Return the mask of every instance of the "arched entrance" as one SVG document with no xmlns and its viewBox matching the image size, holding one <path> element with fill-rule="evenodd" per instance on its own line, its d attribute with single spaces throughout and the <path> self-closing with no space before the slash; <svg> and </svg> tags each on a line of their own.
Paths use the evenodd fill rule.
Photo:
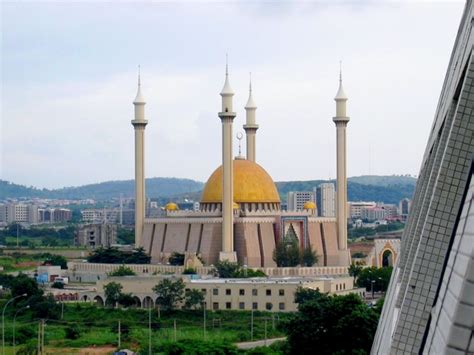
<svg viewBox="0 0 474 355">
<path fill-rule="evenodd" d="M 382 256 L 382 267 L 392 267 L 393 265 L 393 253 L 391 250 L 387 249 L 383 251 Z"/>
<path fill-rule="evenodd" d="M 136 303 L 132 306 L 135 308 L 141 308 L 141 302 L 140 298 L 139 298 L 136 296 L 133 297 L 133 298 L 135 302 Z"/>
<path fill-rule="evenodd" d="M 103 297 L 97 296 L 95 297 L 94 298 L 94 302 L 95 302 L 97 306 L 102 306 L 100 307 L 104 306 L 104 300 L 101 298 Z"/>
<path fill-rule="evenodd" d="M 146 296 L 143 300 L 142 307 L 145 308 L 152 308 L 154 306 L 154 302 L 152 298 L 148 296 Z"/>
<path fill-rule="evenodd" d="M 83 295 L 85 296 L 82 296 L 81 301 L 82 301 L 86 302 L 89 301 L 89 299 L 87 295 Z"/>
</svg>

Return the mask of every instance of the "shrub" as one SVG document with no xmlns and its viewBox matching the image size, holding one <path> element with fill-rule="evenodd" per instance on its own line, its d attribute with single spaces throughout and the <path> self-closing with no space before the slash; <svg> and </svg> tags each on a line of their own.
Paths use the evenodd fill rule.
<svg viewBox="0 0 474 355">
<path fill-rule="evenodd" d="M 125 266 L 126 265 L 121 265 L 120 267 L 109 273 L 108 272 L 108 276 L 132 276 L 137 274 L 130 268 Z"/>
<path fill-rule="evenodd" d="M 183 274 L 195 274 L 197 273 L 195 269 L 193 268 L 186 268 L 183 272 Z"/>
<path fill-rule="evenodd" d="M 65 335 L 66 339 L 74 340 L 79 338 L 81 334 L 79 329 L 77 328 L 79 327 L 74 327 L 70 326 L 65 328 Z"/>
<path fill-rule="evenodd" d="M 173 252 L 169 258 L 169 260 L 168 260 L 170 264 L 176 266 L 180 266 L 184 265 L 184 263 L 185 255 L 177 252 Z"/>
<path fill-rule="evenodd" d="M 62 282 L 56 281 L 50 286 L 53 288 L 60 289 L 64 289 L 64 283 Z"/>
</svg>

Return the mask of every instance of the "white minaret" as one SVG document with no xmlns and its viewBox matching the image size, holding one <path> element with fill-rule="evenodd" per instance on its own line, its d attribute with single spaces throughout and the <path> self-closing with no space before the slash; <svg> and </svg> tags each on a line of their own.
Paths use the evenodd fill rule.
<svg viewBox="0 0 474 355">
<path fill-rule="evenodd" d="M 145 110 L 144 110 L 146 102 L 141 92 L 140 72 L 139 70 L 138 79 L 138 89 L 136 97 L 133 103 L 135 108 L 135 118 L 131 122 L 134 127 L 135 135 L 135 246 L 140 248 L 142 237 L 145 214 L 145 183 L 144 160 L 144 136 L 145 128 L 148 122 L 145 118 Z"/>
<path fill-rule="evenodd" d="M 347 250 L 347 185 L 346 162 L 346 127 L 349 121 L 346 110 L 347 101 L 348 99 L 344 91 L 342 83 L 342 71 L 341 69 L 339 80 L 339 88 L 335 98 L 336 104 L 336 116 L 332 119 L 335 122 L 337 135 L 337 185 L 336 212 L 337 226 L 338 244 L 340 250 Z"/>
<path fill-rule="evenodd" d="M 228 66 L 226 62 L 226 76 L 224 86 L 220 94 L 222 98 L 222 110 L 218 114 L 222 123 L 222 150 L 223 180 L 222 215 L 223 220 L 222 225 L 222 250 L 219 257 L 220 260 L 226 260 L 236 262 L 237 258 L 234 250 L 233 225 L 233 163 L 232 140 L 232 129 L 233 121 L 236 115 L 233 111 L 233 97 L 234 93 L 230 85 L 228 75 Z"/>
<path fill-rule="evenodd" d="M 256 111 L 257 107 L 254 101 L 252 94 L 252 83 L 250 77 L 249 92 L 249 97 L 247 103 L 245 107 L 246 113 L 246 123 L 243 127 L 246 133 L 247 155 L 247 160 L 254 162 L 256 161 L 256 132 L 259 127 L 256 123 Z"/>
</svg>

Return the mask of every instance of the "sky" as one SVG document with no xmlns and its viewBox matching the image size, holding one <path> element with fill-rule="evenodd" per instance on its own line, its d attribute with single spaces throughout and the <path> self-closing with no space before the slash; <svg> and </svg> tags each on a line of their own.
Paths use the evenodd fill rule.
<svg viewBox="0 0 474 355">
<path fill-rule="evenodd" d="M 132 179 L 134 175 L 133 101 L 137 90 L 137 66 L 141 66 L 142 91 L 147 101 L 145 151 L 146 177 L 179 177 L 205 181 L 221 162 L 220 92 L 224 83 L 225 59 L 228 53 L 230 82 L 235 92 L 234 101 L 234 136 L 243 130 L 250 72 L 252 76 L 253 95 L 257 106 L 257 162 L 265 168 L 275 181 L 335 178 L 336 155 L 334 115 L 340 60 L 342 64 L 344 88 L 348 96 L 348 176 L 371 175 L 418 174 L 465 1 L 434 2 L 396 1 L 274 1 L 247 1 L 105 2 L 101 1 L 1 2 L 1 72 L 0 179 L 30 186 L 55 188 L 115 180 Z M 238 141 L 234 138 L 234 156 L 238 151 Z"/>
</svg>

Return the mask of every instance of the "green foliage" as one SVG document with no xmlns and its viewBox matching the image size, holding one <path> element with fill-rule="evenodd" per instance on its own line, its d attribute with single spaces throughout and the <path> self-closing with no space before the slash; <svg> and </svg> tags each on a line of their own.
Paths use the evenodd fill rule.
<svg viewBox="0 0 474 355">
<path fill-rule="evenodd" d="M 353 258 L 363 258 L 367 257 L 367 255 L 361 252 L 357 252 L 353 254 L 352 257 Z"/>
<path fill-rule="evenodd" d="M 64 284 L 65 283 L 56 281 L 50 286 L 53 288 L 60 289 L 64 289 Z"/>
<path fill-rule="evenodd" d="M 130 268 L 125 266 L 126 265 L 121 265 L 120 267 L 109 273 L 108 272 L 108 276 L 132 276 L 137 274 Z"/>
<path fill-rule="evenodd" d="M 52 295 L 43 296 L 41 295 L 36 295 L 29 298 L 27 302 L 30 306 L 31 310 L 36 318 L 49 319 L 59 319 L 61 312 L 61 306 L 57 303 Z"/>
<path fill-rule="evenodd" d="M 135 306 L 136 303 L 135 300 L 134 296 L 130 293 L 121 293 L 118 299 L 118 303 L 122 306 L 127 308 L 130 307 Z"/>
<path fill-rule="evenodd" d="M 123 287 L 120 283 L 114 282 L 109 282 L 108 284 L 104 285 L 104 292 L 106 299 L 105 303 L 107 304 L 105 305 L 111 306 L 115 308 L 116 304 L 118 303 L 121 296 Z"/>
<path fill-rule="evenodd" d="M 135 235 L 134 230 L 129 229 L 125 228 L 119 226 L 117 229 L 117 241 L 123 244 L 134 244 L 135 240 Z"/>
<path fill-rule="evenodd" d="M 66 339 L 69 339 L 74 340 L 79 338 L 81 334 L 81 333 L 78 327 L 74 327 L 70 326 L 65 328 L 65 335 Z"/>
<path fill-rule="evenodd" d="M 386 291 L 388 287 L 392 271 L 392 267 L 386 267 L 380 268 L 372 267 L 368 267 L 362 269 L 359 274 L 357 280 L 357 285 L 360 287 L 365 287 L 367 291 L 372 291 L 372 283 L 374 292 L 382 291 Z"/>
<path fill-rule="evenodd" d="M 294 299 L 298 301 L 298 312 L 288 321 L 283 326 L 287 334 L 290 353 L 312 354 L 316 348 L 319 354 L 336 354 L 369 353 L 377 325 L 379 315 L 362 302 L 359 296 L 352 294 L 341 296 L 331 296 L 317 292 L 319 291 L 299 289 Z"/>
<path fill-rule="evenodd" d="M 362 267 L 362 266 L 355 263 L 352 263 L 349 267 L 348 269 L 349 275 L 354 277 L 356 280 L 357 278 L 361 272 L 363 268 Z"/>
<path fill-rule="evenodd" d="M 201 290 L 195 289 L 190 289 L 189 291 L 185 292 L 185 302 L 184 307 L 187 309 L 196 309 L 203 304 L 204 300 L 204 294 Z"/>
<path fill-rule="evenodd" d="M 179 266 L 185 265 L 184 264 L 185 255 L 181 253 L 175 252 L 173 252 L 170 256 L 168 262 L 169 260 L 170 265 Z"/>
<path fill-rule="evenodd" d="M 131 252 L 120 251 L 119 249 L 111 247 L 107 248 L 100 248 L 94 251 L 87 259 L 90 263 L 100 263 L 123 264 L 149 264 L 151 259 L 152 258 L 145 253 L 143 248 L 138 248 Z"/>
<path fill-rule="evenodd" d="M 301 257 L 300 250 L 297 240 L 293 239 L 285 239 L 278 242 L 273 252 L 273 259 L 276 263 L 278 267 L 293 267 L 299 265 L 301 261 Z"/>
<path fill-rule="evenodd" d="M 318 262 L 318 257 L 314 250 L 313 250 L 311 246 L 307 246 L 307 247 L 302 250 L 304 251 L 301 251 L 301 265 L 308 267 L 311 267 Z"/>
<path fill-rule="evenodd" d="M 375 227 L 376 232 L 378 233 L 382 233 L 400 230 L 404 229 L 405 226 L 406 225 L 400 222 L 392 222 L 390 223 L 389 223 Z"/>
<path fill-rule="evenodd" d="M 376 232 L 374 228 L 371 228 L 362 227 L 358 228 L 352 228 L 348 230 L 348 238 L 353 239 L 354 239 L 366 236 L 372 236 L 376 234 Z"/>
<path fill-rule="evenodd" d="M 172 355 L 190 354 L 197 355 L 235 355 L 239 354 L 239 351 L 235 345 L 227 343 L 214 341 L 206 341 L 198 339 L 184 339 L 176 342 L 169 342 L 164 344 L 162 349 L 157 349 L 156 353 L 160 352 L 165 354 Z"/>
<path fill-rule="evenodd" d="M 195 274 L 197 273 L 195 269 L 193 268 L 186 268 L 183 272 L 183 274 L 191 274 L 189 275 Z"/>
<path fill-rule="evenodd" d="M 224 260 L 225 261 L 220 261 L 216 263 L 215 268 L 217 273 L 220 278 L 243 278 L 262 277 L 266 277 L 266 275 L 263 271 L 259 270 L 255 270 L 250 268 L 244 267 L 237 263 Z"/>
<path fill-rule="evenodd" d="M 22 295 L 26 293 L 28 298 L 35 296 L 42 296 L 43 292 L 38 287 L 37 282 L 33 279 L 24 274 L 20 273 L 17 277 L 11 280 L 10 286 L 12 297 L 16 297 Z"/>
<path fill-rule="evenodd" d="M 156 304 L 160 305 L 161 308 L 165 310 L 171 310 L 175 308 L 179 302 L 183 301 L 184 295 L 184 290 L 185 286 L 182 279 L 178 279 L 174 281 L 171 279 L 164 279 L 153 287 L 153 291 L 157 294 Z"/>
<path fill-rule="evenodd" d="M 67 260 L 64 256 L 58 255 L 50 255 L 43 263 L 43 265 L 47 265 L 60 266 L 62 270 L 63 269 L 67 269 Z"/>
</svg>

